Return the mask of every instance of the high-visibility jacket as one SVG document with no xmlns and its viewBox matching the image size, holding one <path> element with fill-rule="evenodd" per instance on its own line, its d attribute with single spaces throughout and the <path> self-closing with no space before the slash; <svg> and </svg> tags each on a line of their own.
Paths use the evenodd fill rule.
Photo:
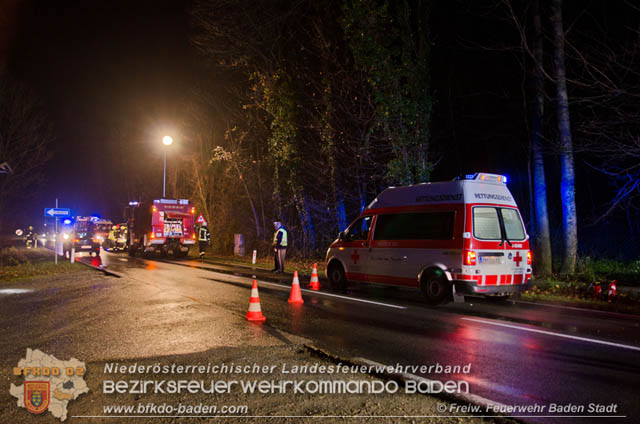
<svg viewBox="0 0 640 424">
<path fill-rule="evenodd" d="M 287 231 L 284 227 L 280 227 L 274 234 L 273 245 L 278 248 L 286 248 L 288 243 L 287 242 Z"/>
<path fill-rule="evenodd" d="M 199 230 L 199 241 L 209 241 L 210 237 L 210 233 L 207 227 L 201 227 Z"/>
</svg>

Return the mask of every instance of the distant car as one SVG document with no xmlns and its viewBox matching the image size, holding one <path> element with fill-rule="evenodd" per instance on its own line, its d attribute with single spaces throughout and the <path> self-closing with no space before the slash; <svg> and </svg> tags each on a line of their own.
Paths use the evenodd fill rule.
<svg viewBox="0 0 640 424">
<path fill-rule="evenodd" d="M 95 224 L 88 219 L 78 218 L 75 223 L 72 232 L 63 234 L 63 248 L 65 256 L 69 257 L 72 247 L 76 253 L 83 252 L 89 252 L 98 256 L 100 253 L 101 240 L 98 239 L 95 232 Z"/>
</svg>

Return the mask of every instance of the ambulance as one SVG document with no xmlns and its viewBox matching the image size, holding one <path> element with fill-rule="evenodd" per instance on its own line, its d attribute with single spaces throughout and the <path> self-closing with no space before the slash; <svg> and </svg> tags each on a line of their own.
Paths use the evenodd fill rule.
<svg viewBox="0 0 640 424">
<path fill-rule="evenodd" d="M 369 283 L 418 288 L 429 303 L 436 305 L 452 299 L 461 300 L 465 294 L 472 295 L 507 297 L 525 290 L 530 282 L 532 272 L 529 239 L 516 203 L 506 184 L 506 176 L 484 173 L 476 173 L 451 181 L 387 188 L 374 199 L 361 214 L 330 246 L 327 252 L 325 273 L 334 289 L 343 289 L 348 282 Z"/>
</svg>

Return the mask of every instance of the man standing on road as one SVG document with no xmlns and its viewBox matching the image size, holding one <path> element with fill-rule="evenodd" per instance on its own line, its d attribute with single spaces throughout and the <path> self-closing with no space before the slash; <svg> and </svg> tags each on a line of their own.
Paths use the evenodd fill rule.
<svg viewBox="0 0 640 424">
<path fill-rule="evenodd" d="M 199 255 L 200 259 L 204 258 L 205 253 L 208 246 L 210 242 L 210 231 L 208 230 L 206 222 L 201 225 L 199 229 L 199 251 L 200 251 Z"/>
<path fill-rule="evenodd" d="M 288 234 L 286 229 L 280 222 L 276 221 L 274 224 L 275 232 L 273 242 L 273 246 L 276 258 L 277 258 L 277 269 L 274 273 L 284 273 L 284 268 L 286 253 L 288 242 Z"/>
</svg>

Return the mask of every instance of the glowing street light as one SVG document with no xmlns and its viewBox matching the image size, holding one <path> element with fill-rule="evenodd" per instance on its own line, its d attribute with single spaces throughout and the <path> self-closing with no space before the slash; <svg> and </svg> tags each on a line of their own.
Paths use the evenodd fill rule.
<svg viewBox="0 0 640 424">
<path fill-rule="evenodd" d="M 166 178 L 166 154 L 167 152 L 166 147 L 163 152 L 164 154 L 164 158 L 163 179 L 163 198 L 165 198 Z M 163 137 L 162 141 L 165 146 L 170 146 L 173 142 L 172 137 L 168 136 L 168 135 Z"/>
</svg>

